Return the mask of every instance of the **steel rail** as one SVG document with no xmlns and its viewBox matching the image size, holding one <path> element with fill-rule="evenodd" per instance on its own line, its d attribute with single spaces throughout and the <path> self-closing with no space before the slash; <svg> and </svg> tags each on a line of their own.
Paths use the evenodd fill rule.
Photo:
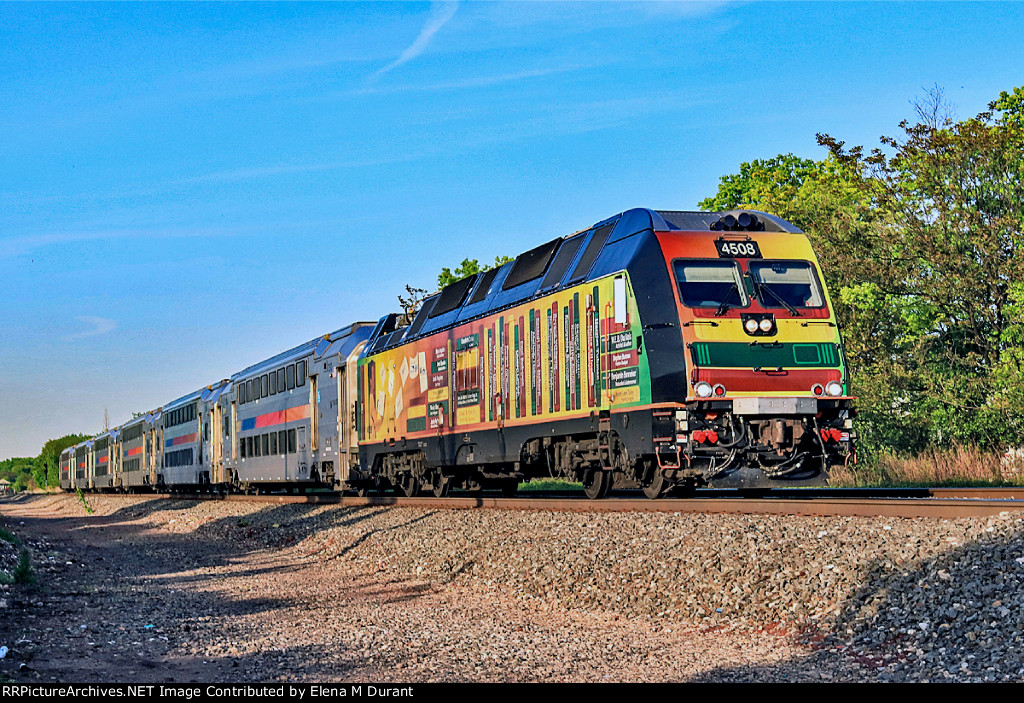
<svg viewBox="0 0 1024 703">
<path fill-rule="evenodd" d="M 657 499 L 617 497 L 594 501 L 581 497 L 509 498 L 485 495 L 447 498 L 383 496 L 356 497 L 334 493 L 241 495 L 183 494 L 158 494 L 159 498 L 183 500 L 217 500 L 287 504 L 334 505 L 349 507 L 390 507 L 428 509 L 487 509 L 574 512 L 638 512 L 882 517 L 949 519 L 992 516 L 1007 511 L 1024 513 L 1024 499 L 971 497 L 928 498 L 814 497 L 799 498 L 783 497 L 702 497 Z"/>
</svg>

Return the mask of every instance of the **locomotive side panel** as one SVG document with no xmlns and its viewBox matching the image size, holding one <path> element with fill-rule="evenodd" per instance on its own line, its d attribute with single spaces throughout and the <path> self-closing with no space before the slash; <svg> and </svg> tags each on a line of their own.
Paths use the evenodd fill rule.
<svg viewBox="0 0 1024 703">
<path fill-rule="evenodd" d="M 642 326 L 627 273 L 620 273 L 563 290 L 359 360 L 360 392 L 359 434 L 364 467 L 374 466 L 380 455 L 404 451 L 422 451 L 428 464 L 444 466 L 511 463 L 520 461 L 524 443 L 532 438 L 596 431 L 596 418 L 611 411 L 650 404 L 650 373 L 642 345 Z"/>
</svg>

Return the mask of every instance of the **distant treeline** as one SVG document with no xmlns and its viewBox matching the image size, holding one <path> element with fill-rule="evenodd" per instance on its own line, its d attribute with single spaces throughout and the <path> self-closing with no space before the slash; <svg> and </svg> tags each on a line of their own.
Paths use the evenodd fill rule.
<svg viewBox="0 0 1024 703">
<path fill-rule="evenodd" d="M 86 435 L 72 434 L 60 438 L 47 441 L 43 446 L 38 457 L 30 458 L 13 458 L 0 461 L 0 480 L 7 480 L 15 491 L 22 491 L 45 487 L 55 487 L 60 485 L 58 461 L 61 451 L 90 437 Z"/>
</svg>

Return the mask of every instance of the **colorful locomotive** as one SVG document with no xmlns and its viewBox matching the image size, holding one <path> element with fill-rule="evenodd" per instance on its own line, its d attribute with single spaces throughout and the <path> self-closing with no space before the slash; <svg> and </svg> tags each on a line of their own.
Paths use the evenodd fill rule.
<svg viewBox="0 0 1024 703">
<path fill-rule="evenodd" d="M 824 482 L 829 465 L 850 458 L 852 409 L 838 328 L 809 242 L 799 229 L 766 213 L 658 212 L 636 208 L 568 237 L 545 243 L 500 268 L 455 282 L 427 300 L 408 326 L 398 327 L 399 316 L 385 317 L 376 327 L 359 362 L 360 467 L 352 475 L 352 483 L 396 486 L 409 496 L 426 487 L 441 496 L 452 486 L 497 485 L 511 492 L 520 480 L 551 475 L 582 481 L 589 497 L 602 497 L 613 485 L 639 487 L 653 498 L 676 486 L 760 487 Z"/>
<path fill-rule="evenodd" d="M 361 322 L 279 355 L 153 412 L 132 432 L 146 485 L 180 487 L 208 484 L 224 488 L 320 485 L 364 491 L 395 488 L 410 496 L 428 490 L 441 497 L 453 488 L 497 488 L 511 495 L 523 480 L 553 476 L 582 482 L 588 497 L 603 497 L 613 486 L 641 488 L 650 497 L 696 486 L 769 487 L 824 483 L 830 467 L 853 457 L 853 410 L 841 341 L 829 298 L 808 239 L 795 226 L 764 212 L 660 212 L 637 208 L 527 251 L 505 266 L 459 280 L 426 299 L 415 315 L 390 314 L 371 327 Z M 122 478 L 124 426 L 62 456 L 62 483 L 87 487 L 139 485 Z M 114 470 L 100 481 L 96 443 L 110 441 Z M 86 466 L 84 480 L 72 469 Z"/>
</svg>

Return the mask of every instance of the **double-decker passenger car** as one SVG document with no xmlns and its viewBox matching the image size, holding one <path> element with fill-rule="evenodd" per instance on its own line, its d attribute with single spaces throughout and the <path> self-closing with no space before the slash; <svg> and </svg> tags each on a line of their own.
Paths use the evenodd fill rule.
<svg viewBox="0 0 1024 703">
<path fill-rule="evenodd" d="M 356 445 L 352 418 L 355 400 L 354 374 L 349 372 L 349 365 L 354 364 L 370 331 L 369 323 L 357 323 L 313 340 L 249 367 L 231 378 L 232 390 L 222 395 L 222 414 L 232 420 L 223 430 L 226 439 L 223 450 L 231 484 L 244 489 L 285 485 L 339 485 L 346 478 Z"/>
</svg>

